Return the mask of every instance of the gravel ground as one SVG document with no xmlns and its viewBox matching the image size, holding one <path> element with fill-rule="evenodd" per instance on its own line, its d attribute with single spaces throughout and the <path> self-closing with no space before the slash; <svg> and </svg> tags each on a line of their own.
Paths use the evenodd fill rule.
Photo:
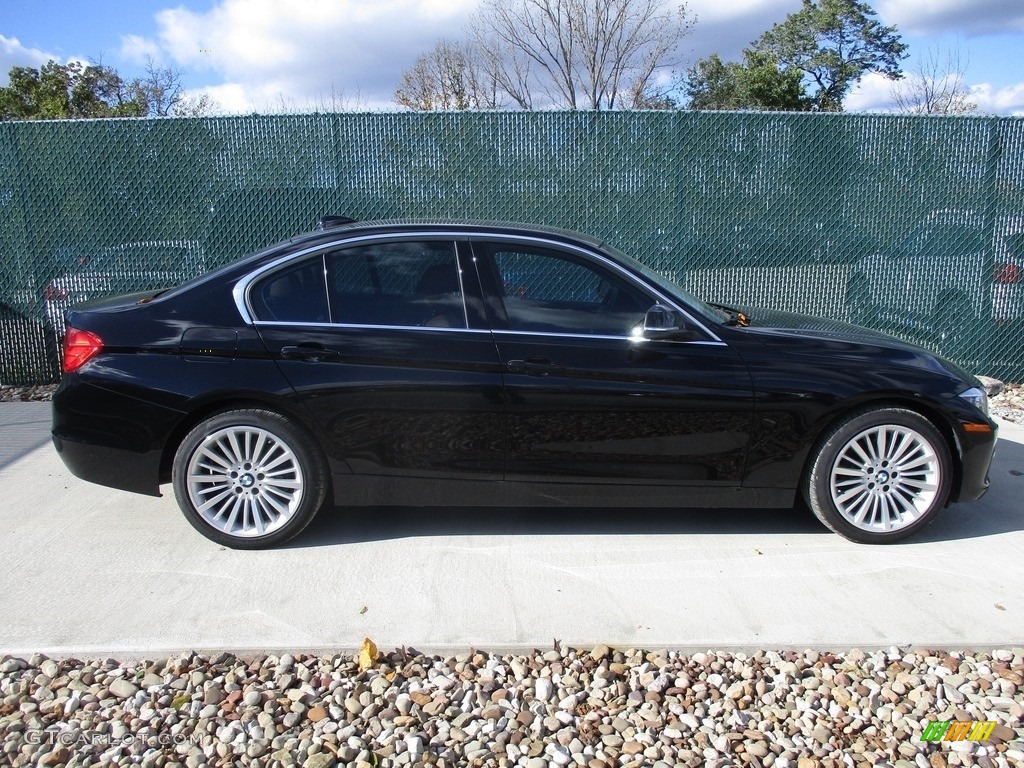
<svg viewBox="0 0 1024 768">
<path fill-rule="evenodd" d="M 1005 384 L 1004 391 L 991 399 L 990 404 L 991 413 L 1005 420 L 1024 425 L 1024 384 L 1011 384 Z"/>
<path fill-rule="evenodd" d="M 57 384 L 46 384 L 44 385 L 16 386 L 10 386 L 6 385 L 0 386 L 0 402 L 48 401 L 52 399 L 52 395 L 56 388 Z"/>
<path fill-rule="evenodd" d="M 134 664 L 66 659 L 4 657 L 0 663 L 0 763 L 13 766 L 93 765 L 200 766 L 225 765 L 382 768 L 405 765 L 553 767 L 567 764 L 600 768 L 615 766 L 774 766 L 778 768 L 998 766 L 1024 766 L 1024 647 L 977 653 L 891 649 L 872 653 L 760 652 L 750 655 L 708 652 L 685 656 L 666 650 L 564 649 L 556 643 L 553 651 L 499 657 L 473 650 L 447 659 L 403 650 L 361 659 L 350 656 L 184 656 Z M 987 741 L 922 742 L 920 737 L 930 721 L 989 721 L 997 723 Z"/>
</svg>

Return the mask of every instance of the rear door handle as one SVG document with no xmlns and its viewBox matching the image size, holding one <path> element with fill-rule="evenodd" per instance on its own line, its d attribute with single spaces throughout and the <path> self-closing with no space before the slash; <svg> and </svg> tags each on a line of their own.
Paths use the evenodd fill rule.
<svg viewBox="0 0 1024 768">
<path fill-rule="evenodd" d="M 564 370 L 564 366 L 556 363 L 547 358 L 531 357 L 532 358 L 508 360 L 507 364 L 507 368 L 514 372 L 537 376 L 545 376 L 560 371 Z"/>
<path fill-rule="evenodd" d="M 301 345 L 297 346 L 286 346 L 281 349 L 281 356 L 286 359 L 303 361 L 308 362 L 320 362 L 328 360 L 337 360 L 342 357 L 341 353 L 327 348 L 320 345 Z"/>
</svg>

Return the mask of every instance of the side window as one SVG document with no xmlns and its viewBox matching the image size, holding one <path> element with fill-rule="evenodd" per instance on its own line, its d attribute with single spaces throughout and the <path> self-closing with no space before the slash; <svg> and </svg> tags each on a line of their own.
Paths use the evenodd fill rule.
<svg viewBox="0 0 1024 768">
<path fill-rule="evenodd" d="M 377 243 L 342 249 L 328 254 L 327 263 L 330 298 L 334 321 L 343 324 L 419 327 L 467 328 L 466 316 L 454 243 L 435 241 L 403 241 L 388 243 Z"/>
<path fill-rule="evenodd" d="M 249 294 L 251 306 L 257 320 L 283 322 L 330 323 L 322 257 L 314 257 L 273 272 L 254 285 Z"/>
<path fill-rule="evenodd" d="M 499 244 L 487 247 L 504 304 L 509 330 L 619 336 L 629 336 L 637 326 L 643 323 L 645 313 L 655 301 L 623 278 L 580 257 L 556 250 Z"/>
</svg>

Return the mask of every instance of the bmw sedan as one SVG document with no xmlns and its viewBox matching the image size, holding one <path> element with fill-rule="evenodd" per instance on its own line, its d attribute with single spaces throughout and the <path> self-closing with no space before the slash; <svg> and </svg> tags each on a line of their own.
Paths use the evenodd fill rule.
<svg viewBox="0 0 1024 768">
<path fill-rule="evenodd" d="M 380 505 L 555 505 L 788 508 L 803 501 L 831 530 L 858 542 L 887 544 L 918 533 L 950 502 L 970 502 L 985 493 L 996 432 L 980 382 L 951 363 L 919 347 L 855 326 L 767 309 L 743 311 L 705 302 L 602 241 L 562 230 L 500 223 L 398 221 L 328 225 L 232 263 L 171 290 L 92 300 L 67 311 L 63 379 L 53 401 L 53 443 L 68 468 L 83 480 L 154 496 L 169 482 L 186 519 L 204 536 L 232 548 L 258 548 L 280 544 L 304 530 L 321 507 Z"/>
</svg>

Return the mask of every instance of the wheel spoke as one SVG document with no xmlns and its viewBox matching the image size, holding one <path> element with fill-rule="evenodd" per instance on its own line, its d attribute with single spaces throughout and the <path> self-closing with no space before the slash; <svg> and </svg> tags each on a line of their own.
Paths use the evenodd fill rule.
<svg viewBox="0 0 1024 768">
<path fill-rule="evenodd" d="M 232 466 L 231 462 L 218 451 L 213 450 L 217 447 L 214 443 L 213 448 L 209 447 L 203 447 L 200 449 L 202 457 L 208 459 L 215 464 L 215 465 L 224 469 L 228 469 Z"/>
<path fill-rule="evenodd" d="M 860 459 L 860 464 L 869 464 L 873 463 L 873 458 L 868 453 L 864 451 L 858 443 L 855 441 L 849 444 L 848 448 L 855 452 Z"/>
</svg>

